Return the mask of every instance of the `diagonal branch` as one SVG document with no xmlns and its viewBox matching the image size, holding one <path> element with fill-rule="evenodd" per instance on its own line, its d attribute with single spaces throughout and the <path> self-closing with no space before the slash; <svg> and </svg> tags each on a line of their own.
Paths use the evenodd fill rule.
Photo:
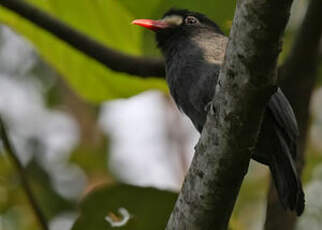
<svg viewBox="0 0 322 230">
<path fill-rule="evenodd" d="M 226 229 L 244 176 L 247 171 L 250 159 L 259 130 L 263 113 L 267 103 L 274 92 L 277 58 L 280 51 L 281 38 L 288 20 L 292 0 L 240 0 L 238 3 L 223 66 L 220 73 L 215 96 L 212 102 L 213 108 L 208 114 L 208 118 L 205 125 L 187 176 L 180 194 L 168 223 L 167 230 L 181 230 L 185 229 L 204 230 L 213 229 L 222 230 Z"/>
<path fill-rule="evenodd" d="M 299 144 L 298 170 L 300 175 L 304 167 L 304 155 L 306 143 L 308 126 L 309 126 L 309 106 L 312 92 L 317 79 L 317 70 L 319 59 L 319 48 L 322 35 L 322 0 L 310 0 L 310 2 L 304 19 L 296 37 L 294 44 L 288 57 L 284 64 L 280 67 L 279 76 L 282 81 L 282 87 L 292 106 L 297 117 L 300 131 Z M 294 229 L 296 221 L 295 213 L 285 212 L 281 206 L 274 187 L 272 183 L 271 184 L 268 197 L 268 203 L 265 227 L 266 230 L 275 230 Z"/>
<path fill-rule="evenodd" d="M 16 151 L 10 140 L 4 123 L 0 115 L 0 138 L 3 142 L 4 147 L 8 155 L 11 159 L 19 175 L 22 185 L 23 189 L 24 189 L 28 199 L 37 219 L 43 230 L 47 230 L 49 229 L 47 223 L 47 221 L 36 200 L 33 193 L 32 192 L 31 187 L 22 164 L 19 159 L 17 155 Z"/>
<path fill-rule="evenodd" d="M 147 77 L 151 76 L 163 78 L 165 75 L 164 64 L 163 60 L 156 58 L 148 58 L 131 56 L 109 48 L 80 32 L 68 26 L 57 19 L 22 0 L 0 0 L 0 5 L 9 9 L 42 28 L 85 54 L 93 58 L 107 67 L 115 71 L 122 72 L 142 77 Z"/>
</svg>

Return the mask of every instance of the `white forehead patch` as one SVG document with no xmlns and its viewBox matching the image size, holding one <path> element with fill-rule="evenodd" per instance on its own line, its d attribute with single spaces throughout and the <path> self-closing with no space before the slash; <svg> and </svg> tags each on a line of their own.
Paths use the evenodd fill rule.
<svg viewBox="0 0 322 230">
<path fill-rule="evenodd" d="M 170 15 L 165 17 L 161 20 L 169 24 L 174 26 L 178 26 L 182 24 L 183 20 L 183 17 L 178 15 Z"/>
</svg>

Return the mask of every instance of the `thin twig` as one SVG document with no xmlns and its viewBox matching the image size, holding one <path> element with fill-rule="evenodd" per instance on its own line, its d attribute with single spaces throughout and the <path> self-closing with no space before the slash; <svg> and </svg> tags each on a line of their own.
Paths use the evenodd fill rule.
<svg viewBox="0 0 322 230">
<path fill-rule="evenodd" d="M 7 133 L 7 131 L 4 123 L 0 115 L 0 137 L 3 142 L 4 147 L 9 157 L 11 158 L 12 162 L 17 170 L 18 173 L 21 181 L 22 186 L 25 192 L 33 210 L 43 230 L 49 230 L 46 219 L 37 202 L 32 192 L 30 184 L 27 177 L 26 172 L 24 168 L 17 155 L 17 153 Z"/>
<path fill-rule="evenodd" d="M 112 49 L 104 45 L 82 33 L 70 27 L 56 18 L 41 10 L 29 4 L 25 1 L 19 0 L 0 0 L 0 5 L 9 9 L 35 24 L 80 51 L 86 55 L 93 58 L 107 67 L 115 71 L 123 72 L 141 77 L 147 77 L 151 76 L 164 78 L 165 74 L 164 63 L 162 59 L 158 58 L 150 58 L 131 56 L 121 52 Z"/>
</svg>

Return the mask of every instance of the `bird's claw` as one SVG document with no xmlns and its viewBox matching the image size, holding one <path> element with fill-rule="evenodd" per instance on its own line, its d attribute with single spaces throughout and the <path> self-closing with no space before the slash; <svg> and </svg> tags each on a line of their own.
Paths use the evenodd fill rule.
<svg viewBox="0 0 322 230">
<path fill-rule="evenodd" d="M 211 100 L 209 103 L 208 102 L 204 109 L 206 112 L 211 114 L 212 115 L 216 114 L 215 113 L 215 108 L 212 102 Z"/>
</svg>

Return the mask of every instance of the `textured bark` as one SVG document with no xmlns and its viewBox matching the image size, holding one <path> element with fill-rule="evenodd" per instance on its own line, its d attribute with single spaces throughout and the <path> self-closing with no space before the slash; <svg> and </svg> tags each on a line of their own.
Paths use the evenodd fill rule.
<svg viewBox="0 0 322 230">
<path fill-rule="evenodd" d="M 311 0 L 304 19 L 297 36 L 291 51 L 285 63 L 280 69 L 279 76 L 282 81 L 282 88 L 292 105 L 298 121 L 300 133 L 299 142 L 299 155 L 297 163 L 298 171 L 300 175 L 304 167 L 305 155 L 304 156 L 309 123 L 309 107 L 311 96 L 316 80 L 319 55 L 319 49 L 322 32 L 322 0 Z M 295 228 L 296 220 L 297 219 L 295 214 L 290 212 L 286 212 L 281 206 L 274 186 L 271 182 L 268 197 L 267 213 L 265 227 L 266 230 L 291 230 Z"/>
<path fill-rule="evenodd" d="M 0 5 L 11 10 L 49 32 L 58 38 L 87 55 L 93 58 L 107 67 L 113 70 L 143 77 L 147 77 L 151 76 L 158 77 L 165 77 L 164 63 L 163 60 L 155 58 L 147 58 L 131 56 L 125 54 L 107 47 L 85 35 L 70 27 L 46 13 L 21 0 L 0 0 Z"/>
<path fill-rule="evenodd" d="M 238 3 L 223 66 L 221 70 L 215 96 L 204 128 L 196 150 L 195 155 L 182 189 L 168 223 L 167 230 L 199 229 L 205 230 L 210 229 L 222 230 L 226 229 L 244 176 L 247 171 L 250 159 L 258 133 L 264 109 L 267 103 L 275 89 L 276 65 L 278 55 L 280 51 L 281 39 L 286 24 L 288 20 L 291 0 L 242 0 Z"/>
</svg>

